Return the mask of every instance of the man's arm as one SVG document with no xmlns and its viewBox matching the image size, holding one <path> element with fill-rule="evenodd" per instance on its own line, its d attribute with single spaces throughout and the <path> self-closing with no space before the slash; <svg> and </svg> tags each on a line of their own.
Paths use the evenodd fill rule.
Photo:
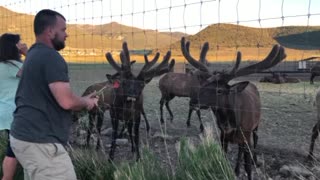
<svg viewBox="0 0 320 180">
<path fill-rule="evenodd" d="M 95 92 L 86 96 L 82 97 L 75 95 L 72 91 L 69 82 L 54 82 L 49 84 L 49 87 L 56 100 L 61 107 L 66 110 L 71 110 L 78 111 L 83 109 L 84 108 L 88 109 L 86 110 L 91 110 L 93 107 L 97 105 L 98 98 L 95 97 Z"/>
</svg>

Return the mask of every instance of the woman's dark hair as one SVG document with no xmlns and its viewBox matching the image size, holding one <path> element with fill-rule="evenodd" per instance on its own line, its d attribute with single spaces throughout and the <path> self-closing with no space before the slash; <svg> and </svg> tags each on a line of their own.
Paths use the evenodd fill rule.
<svg viewBox="0 0 320 180">
<path fill-rule="evenodd" d="M 8 60 L 13 60 L 21 62 L 21 55 L 16 45 L 20 40 L 20 35 L 16 34 L 4 33 L 6 34 L 1 35 L 0 40 L 0 63 L 9 63 L 15 65 L 15 64 Z"/>
</svg>

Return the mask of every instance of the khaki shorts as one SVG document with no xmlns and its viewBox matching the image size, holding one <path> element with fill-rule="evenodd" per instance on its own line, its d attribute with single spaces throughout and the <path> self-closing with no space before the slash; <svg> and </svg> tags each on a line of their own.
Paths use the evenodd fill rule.
<svg viewBox="0 0 320 180">
<path fill-rule="evenodd" d="M 10 137 L 11 145 L 12 149 L 15 154 L 17 159 L 24 168 L 25 175 L 25 179 L 34 180 L 77 180 L 73 165 L 69 156 L 67 152 L 64 147 L 60 144 L 56 143 L 33 143 L 19 140 L 11 136 Z"/>
</svg>

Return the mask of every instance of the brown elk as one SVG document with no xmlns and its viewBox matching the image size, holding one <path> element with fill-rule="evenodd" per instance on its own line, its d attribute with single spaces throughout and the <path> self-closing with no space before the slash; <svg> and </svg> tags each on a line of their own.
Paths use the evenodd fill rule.
<svg viewBox="0 0 320 180">
<path fill-rule="evenodd" d="M 317 62 L 310 70 L 311 75 L 310 76 L 310 84 L 314 84 L 314 79 L 316 76 L 320 76 L 320 62 Z"/>
<path fill-rule="evenodd" d="M 96 149 L 100 149 L 100 135 L 105 111 L 109 110 L 110 108 L 110 104 L 112 103 L 111 99 L 112 87 L 113 89 L 111 82 L 107 81 L 104 82 L 96 83 L 87 87 L 82 96 L 85 96 L 95 91 L 100 93 L 97 95 L 99 96 L 98 107 L 96 107 L 92 109 L 88 112 L 89 116 L 89 126 L 87 130 L 87 132 L 86 143 L 88 147 L 90 143 L 90 139 L 94 124 L 96 118 L 97 118 L 96 125 L 97 135 L 98 133 L 97 140 Z M 143 116 L 145 121 L 147 133 L 148 133 L 150 129 L 150 125 L 149 125 L 143 106 L 141 112 Z M 74 121 L 77 121 L 82 114 L 82 112 L 73 112 L 73 117 Z M 124 130 L 124 126 L 120 134 L 121 135 Z M 115 74 L 114 77 L 118 76 L 118 74 Z"/>
<path fill-rule="evenodd" d="M 169 103 L 175 96 L 180 97 L 190 97 L 191 89 L 193 87 L 198 87 L 202 81 L 206 80 L 206 76 L 202 77 L 200 72 L 192 67 L 187 67 L 190 71 L 186 74 L 182 73 L 178 73 L 170 72 L 163 76 L 159 81 L 159 88 L 161 92 L 160 107 L 160 119 L 161 123 L 164 123 L 163 114 L 163 106 L 165 105 L 167 110 L 169 113 L 171 123 L 173 120 L 173 114 L 170 108 Z M 187 126 L 190 127 L 190 122 L 191 116 L 193 111 L 196 110 L 197 114 L 200 123 L 200 127 L 201 133 L 204 128 L 202 123 L 200 110 L 190 104 L 189 105 L 189 110 L 187 122 Z M 201 50 L 201 54 L 200 58 L 204 64 L 208 64 L 207 63 L 204 57 L 208 50 L 208 44 L 205 44 Z"/>
<path fill-rule="evenodd" d="M 145 57 L 145 64 L 142 68 L 139 74 L 136 77 L 132 72 L 130 64 L 130 56 L 126 41 L 124 42 L 122 48 L 122 50 L 120 54 L 121 66 L 116 63 L 111 54 L 107 52 L 106 57 L 111 66 L 120 74 L 119 78 L 115 78 L 110 75 L 108 77 L 109 81 L 113 83 L 113 89 L 111 95 L 112 102 L 110 105 L 110 114 L 113 132 L 112 133 L 112 137 L 111 148 L 109 154 L 109 159 L 113 161 L 114 156 L 119 120 L 124 120 L 128 130 L 131 143 L 132 147 L 131 148 L 132 152 L 136 151 L 136 158 L 139 159 L 140 158 L 139 147 L 139 136 L 140 116 L 142 108 L 143 101 L 143 97 L 142 92 L 145 86 L 145 84 L 151 81 L 153 77 L 161 75 L 168 72 L 173 68 L 175 61 L 173 60 L 168 64 L 171 54 L 169 50 L 165 56 L 164 55 L 163 61 L 153 68 L 152 67 L 157 61 L 159 57 L 159 52 L 156 56 L 150 63 Z M 133 125 L 134 127 L 134 139 L 133 141 L 132 133 Z"/>
<path fill-rule="evenodd" d="M 316 95 L 315 106 L 316 104 L 317 116 L 317 122 L 314 126 L 312 130 L 311 142 L 309 150 L 308 160 L 313 160 L 313 153 L 315 142 L 315 141 L 317 138 L 319 134 L 320 128 L 320 90 L 319 90 Z"/>
<path fill-rule="evenodd" d="M 266 76 L 260 79 L 259 82 L 273 83 L 275 84 L 292 83 L 298 83 L 301 81 L 297 78 L 293 77 L 288 77 L 288 75 L 284 73 L 282 73 L 272 72 L 272 75 L 270 76 Z"/>
<path fill-rule="evenodd" d="M 240 82 L 230 85 L 229 84 L 230 81 L 238 77 L 247 75 L 262 71 L 276 65 L 286 57 L 283 46 L 275 45 L 269 55 L 263 61 L 239 69 L 239 65 L 241 61 L 241 53 L 237 52 L 237 59 L 234 67 L 230 72 L 222 71 L 211 72 L 203 62 L 204 60 L 197 61 L 191 56 L 189 50 L 190 42 L 185 43 L 185 39 L 182 38 L 181 43 L 181 47 L 183 54 L 189 63 L 201 71 L 204 75 L 208 77 L 205 82 L 201 83 L 199 87 L 192 87 L 190 103 L 201 108 L 211 108 L 215 115 L 220 132 L 220 138 L 222 147 L 227 153 L 228 143 L 237 143 L 239 147 L 238 156 L 235 169 L 235 172 L 238 177 L 240 170 L 240 161 L 244 152 L 245 168 L 249 180 L 252 180 L 251 169 L 251 135 L 253 133 L 254 147 L 255 150 L 258 138 L 256 130 L 257 131 L 260 120 L 261 105 L 259 92 L 256 86 L 248 81 Z M 253 154 L 254 159 L 256 162 L 256 153 L 254 149 Z"/>
</svg>

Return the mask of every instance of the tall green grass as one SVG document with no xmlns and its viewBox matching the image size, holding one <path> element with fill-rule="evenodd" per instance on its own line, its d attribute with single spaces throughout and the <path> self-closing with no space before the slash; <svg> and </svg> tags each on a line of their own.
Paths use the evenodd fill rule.
<svg viewBox="0 0 320 180">
<path fill-rule="evenodd" d="M 4 131 L 0 131 L 0 165 L 1 163 L 0 168 L 0 178 L 2 178 L 3 174 L 2 164 L 3 160 L 5 157 L 6 152 L 7 148 L 7 133 Z M 23 180 L 23 178 L 24 176 L 22 167 L 19 165 L 18 165 L 14 179 L 17 180 Z"/>
<path fill-rule="evenodd" d="M 180 143 L 180 147 L 177 167 L 173 170 L 162 167 L 158 158 L 147 148 L 142 148 L 141 158 L 137 163 L 135 160 L 122 162 L 118 164 L 113 164 L 108 161 L 107 155 L 95 150 L 87 149 L 74 149 L 70 152 L 70 156 L 73 162 L 78 179 L 83 180 L 182 180 L 191 179 L 196 180 L 217 179 L 231 180 L 235 179 L 234 176 L 233 171 L 221 150 L 220 146 L 212 141 L 208 140 L 210 138 L 204 138 L 200 144 L 200 145 L 195 148 L 190 145 L 184 137 Z M 6 137 L 2 134 L 0 137 L 0 158 L 3 160 L 6 148 Z M 22 168 L 19 168 L 15 178 L 15 180 L 23 180 L 23 172 Z M 175 171 L 175 175 L 171 173 Z M 2 169 L 1 172 L 1 177 L 2 175 Z"/>
<path fill-rule="evenodd" d="M 176 175 L 176 180 L 184 180 L 188 179 L 193 180 L 234 180 L 235 176 L 233 171 L 223 152 L 218 144 L 213 143 L 212 139 L 210 140 L 205 138 L 200 145 L 195 148 L 191 148 L 194 147 L 187 144 L 189 144 L 187 140 L 183 139 L 180 144 L 180 149 L 179 156 L 178 160 L 179 162 Z"/>
<path fill-rule="evenodd" d="M 115 180 L 162 180 L 173 179 L 172 174 L 168 171 L 160 166 L 158 159 L 151 153 L 149 149 L 145 148 L 143 148 L 141 160 L 137 162 L 128 163 L 124 163 L 120 165 L 117 169 L 114 174 Z"/>
<path fill-rule="evenodd" d="M 113 174 L 115 167 L 110 163 L 109 163 L 104 154 L 99 154 L 99 152 L 94 150 L 86 149 L 75 149 L 77 150 L 73 150 L 70 154 L 71 159 L 72 159 L 77 176 L 78 179 L 85 180 L 97 180 L 114 179 Z"/>
</svg>

